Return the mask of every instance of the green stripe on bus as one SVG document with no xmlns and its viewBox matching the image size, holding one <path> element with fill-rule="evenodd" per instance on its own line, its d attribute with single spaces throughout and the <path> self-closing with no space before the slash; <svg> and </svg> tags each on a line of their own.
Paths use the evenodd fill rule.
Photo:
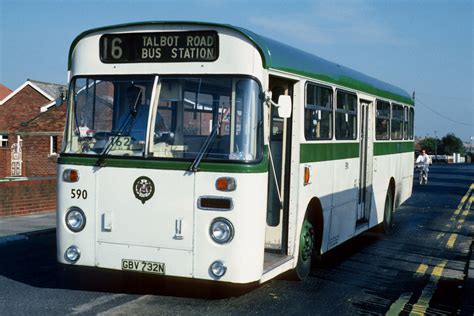
<svg viewBox="0 0 474 316">
<path fill-rule="evenodd" d="M 150 169 L 175 170 L 180 170 L 187 171 L 193 161 L 182 161 L 142 159 L 134 159 L 112 158 L 108 157 L 104 159 L 104 167 L 111 167 L 127 168 Z M 224 163 L 202 162 L 199 166 L 199 171 L 208 172 L 250 173 L 263 173 L 268 171 L 268 151 L 265 147 L 264 156 L 261 162 L 256 164 L 234 163 Z M 58 159 L 58 164 L 93 166 L 97 163 L 98 157 L 63 156 Z"/>
<path fill-rule="evenodd" d="M 359 143 L 323 143 L 321 144 L 300 144 L 300 163 L 324 161 L 342 159 L 359 157 Z"/>
<path fill-rule="evenodd" d="M 413 152 L 414 150 L 414 142 L 412 141 L 404 141 L 406 142 L 400 141 L 393 141 L 389 142 L 374 142 L 374 154 L 375 156 L 384 155 L 394 154 L 408 152 Z"/>
</svg>

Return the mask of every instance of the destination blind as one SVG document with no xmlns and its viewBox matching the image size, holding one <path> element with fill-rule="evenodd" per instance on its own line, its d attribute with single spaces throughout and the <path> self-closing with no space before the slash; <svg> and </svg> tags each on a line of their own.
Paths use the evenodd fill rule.
<svg viewBox="0 0 474 316">
<path fill-rule="evenodd" d="M 187 32 L 159 32 L 137 33 L 107 34 L 103 35 L 100 39 L 100 58 L 103 63 L 129 63 L 152 62 L 208 62 L 217 60 L 219 53 L 219 39 L 216 31 L 191 31 Z"/>
</svg>

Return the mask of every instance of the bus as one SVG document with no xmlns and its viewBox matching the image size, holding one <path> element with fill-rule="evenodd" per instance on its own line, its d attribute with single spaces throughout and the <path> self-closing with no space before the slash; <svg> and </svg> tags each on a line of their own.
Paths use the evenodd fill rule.
<svg viewBox="0 0 474 316">
<path fill-rule="evenodd" d="M 71 44 L 68 61 L 67 119 L 62 149 L 58 162 L 57 211 L 57 260 L 64 264 L 239 284 L 264 282 L 286 272 L 300 279 L 307 277 L 315 259 L 333 248 L 375 226 L 388 233 L 394 228 L 393 211 L 411 196 L 413 177 L 413 137 L 414 103 L 410 95 L 402 89 L 239 27 L 214 23 L 162 21 L 124 24 L 91 29 L 80 34 Z"/>
</svg>

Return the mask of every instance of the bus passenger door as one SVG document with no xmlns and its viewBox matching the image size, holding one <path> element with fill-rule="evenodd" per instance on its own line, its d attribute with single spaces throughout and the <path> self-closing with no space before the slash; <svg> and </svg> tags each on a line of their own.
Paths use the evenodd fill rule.
<svg viewBox="0 0 474 316">
<path fill-rule="evenodd" d="M 287 245 L 288 231 L 289 183 L 291 148 L 291 117 L 286 119 L 279 117 L 277 108 L 271 105 L 270 112 L 270 124 L 268 186 L 267 216 L 266 239 L 266 249 L 276 253 L 285 254 Z M 293 82 L 282 78 L 270 77 L 269 87 L 272 94 L 272 99 L 276 104 L 280 95 L 293 95 Z"/>
<path fill-rule="evenodd" d="M 372 180 L 373 172 L 372 174 L 373 152 L 373 128 L 372 130 L 373 122 L 373 102 L 364 100 L 360 100 L 360 167 L 359 188 L 358 197 L 357 220 L 357 224 L 367 224 L 369 220 L 373 188 L 372 190 Z"/>
</svg>

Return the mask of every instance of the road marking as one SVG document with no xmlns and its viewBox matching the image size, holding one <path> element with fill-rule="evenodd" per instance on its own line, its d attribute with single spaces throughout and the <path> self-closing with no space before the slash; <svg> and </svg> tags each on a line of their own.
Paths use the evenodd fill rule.
<svg viewBox="0 0 474 316">
<path fill-rule="evenodd" d="M 117 294 L 113 295 L 108 295 L 99 297 L 92 300 L 87 303 L 77 306 L 72 309 L 72 315 L 75 315 L 88 312 L 92 310 L 92 309 L 96 307 L 107 303 L 120 297 L 122 297 L 126 295 L 124 294 Z"/>
<path fill-rule="evenodd" d="M 468 199 L 471 193 L 471 192 L 474 188 L 474 184 L 473 182 L 470 186 L 470 187 L 463 197 L 462 198 L 457 208 L 454 213 L 455 215 L 459 215 L 460 211 L 462 210 L 465 203 Z M 470 209 L 471 204 L 472 206 L 472 201 L 473 197 L 471 197 L 468 202 L 467 205 L 468 205 Z"/>
<path fill-rule="evenodd" d="M 385 315 L 388 316 L 393 316 L 397 315 L 398 316 L 408 302 L 413 294 L 413 292 L 408 292 L 410 293 L 402 293 L 400 297 L 392 304 L 390 308 Z"/>
<path fill-rule="evenodd" d="M 391 316 L 399 315 L 400 312 L 403 311 L 405 306 L 409 301 L 413 294 L 413 292 L 406 292 L 401 294 L 399 298 L 393 303 L 391 305 L 388 311 L 387 311 L 386 315 Z M 415 277 L 420 277 L 424 276 L 429 267 L 428 265 L 421 263 L 418 267 L 413 275 Z"/>
<path fill-rule="evenodd" d="M 447 259 L 436 265 L 431 274 L 430 280 L 423 290 L 420 297 L 416 303 L 412 306 L 412 310 L 409 315 L 425 315 L 426 311 L 429 307 L 429 303 L 437 287 L 437 284 L 442 274 L 447 263 Z"/>
<path fill-rule="evenodd" d="M 470 195 L 472 196 L 470 197 L 468 203 L 467 201 L 465 209 L 468 213 L 470 209 L 471 209 L 472 205 L 474 202 L 474 195 Z"/>
<path fill-rule="evenodd" d="M 423 264 L 420 264 L 416 271 L 416 274 L 420 275 L 424 275 L 426 272 L 428 268 L 428 265 L 421 263 Z"/>
<path fill-rule="evenodd" d="M 431 274 L 433 274 L 431 275 L 437 278 L 439 278 L 441 277 L 445 267 L 447 263 L 447 260 L 444 260 L 434 268 Z"/>
<path fill-rule="evenodd" d="M 446 248 L 451 249 L 452 249 L 456 240 L 458 236 L 456 233 L 452 233 L 454 234 L 451 234 L 447 242 L 446 247 Z"/>
<path fill-rule="evenodd" d="M 117 306 L 104 312 L 98 314 L 98 316 L 119 315 L 137 315 L 141 308 L 146 307 L 146 301 L 156 299 L 156 297 L 152 295 L 145 295 L 136 299 L 123 304 Z M 154 309 L 152 314 L 156 314 L 158 311 Z"/>
<path fill-rule="evenodd" d="M 472 205 L 474 202 L 474 196 L 473 194 L 470 198 L 468 204 L 467 202 L 466 210 L 468 211 L 470 210 Z"/>
</svg>

